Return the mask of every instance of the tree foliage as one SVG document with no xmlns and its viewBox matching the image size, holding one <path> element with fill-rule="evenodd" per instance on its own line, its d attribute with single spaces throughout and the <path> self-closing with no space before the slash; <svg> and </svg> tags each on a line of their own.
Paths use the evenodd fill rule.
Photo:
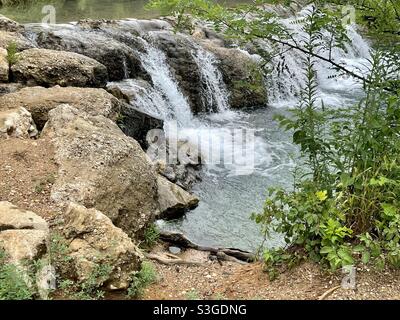
<svg viewBox="0 0 400 320">
<path fill-rule="evenodd" d="M 263 253 L 264 260 L 272 275 L 276 274 L 273 267 L 280 264 L 292 264 L 300 258 L 308 258 L 325 263 L 333 269 L 358 262 L 366 263 L 375 262 L 380 268 L 387 264 L 400 268 L 400 127 L 400 71 L 399 58 L 400 2 L 387 0 L 349 0 L 313 1 L 306 16 L 297 21 L 307 36 L 303 39 L 296 36 L 291 29 L 281 24 L 275 11 L 267 9 L 269 4 L 282 4 L 289 13 L 295 2 L 279 0 L 271 1 L 256 0 L 249 4 L 228 8 L 207 0 L 153 0 L 150 5 L 176 16 L 176 28 L 190 28 L 198 19 L 210 24 L 213 28 L 241 45 L 251 44 L 256 47 L 259 40 L 272 42 L 276 47 L 299 51 L 303 54 L 304 76 L 306 81 L 302 89 L 299 102 L 291 116 L 278 118 L 283 128 L 293 132 L 293 142 L 299 146 L 301 151 L 302 166 L 296 170 L 293 190 L 271 189 L 262 212 L 251 216 L 262 227 L 266 238 L 272 229 L 283 234 L 287 245 L 286 249 L 268 250 Z M 325 106 L 318 95 L 315 63 L 319 60 L 329 63 L 336 72 L 356 78 L 362 82 L 365 96 L 358 104 L 336 109 Z M 377 47 L 372 54 L 367 72 L 362 73 L 349 69 L 331 56 L 332 48 L 339 47 L 345 49 L 345 43 L 349 41 L 343 21 L 345 10 L 349 5 L 354 7 L 357 21 L 374 37 Z M 260 52 L 266 63 L 276 52 Z M 331 36 L 323 37 L 327 31 Z M 302 5 L 310 4 L 303 0 Z"/>
</svg>

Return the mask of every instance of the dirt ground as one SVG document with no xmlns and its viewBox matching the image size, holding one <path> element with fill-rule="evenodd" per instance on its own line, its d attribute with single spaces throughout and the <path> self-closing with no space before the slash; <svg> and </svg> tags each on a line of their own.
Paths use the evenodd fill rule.
<svg viewBox="0 0 400 320">
<path fill-rule="evenodd" d="M 365 267 L 357 268 L 356 277 L 356 289 L 344 289 L 340 286 L 344 275 L 340 272 L 332 273 L 324 272 L 317 264 L 305 262 L 282 274 L 275 281 L 270 281 L 267 273 L 263 272 L 261 263 L 256 263 L 244 265 L 230 262 L 222 262 L 222 265 L 215 261 L 208 261 L 204 260 L 204 264 L 200 266 L 191 266 L 183 265 L 169 266 L 154 262 L 159 276 L 158 282 L 147 288 L 143 299 L 155 299 L 159 300 L 178 299 L 238 299 L 261 300 L 312 300 L 319 299 L 332 288 L 339 287 L 324 297 L 324 299 L 352 300 L 383 299 L 400 299 L 400 271 L 387 270 L 382 273 Z"/>
<path fill-rule="evenodd" d="M 50 191 L 58 170 L 54 158 L 54 151 L 51 144 L 45 139 L 31 140 L 33 139 L 13 139 L 0 139 L 0 201 L 8 201 L 21 208 L 32 211 L 40 215 L 47 220 L 51 220 L 55 215 L 58 209 L 50 199 Z"/>
<path fill-rule="evenodd" d="M 330 274 L 322 271 L 318 265 L 310 263 L 304 263 L 284 273 L 275 281 L 269 281 L 268 276 L 262 269 L 261 264 L 248 264 L 244 265 L 232 262 L 221 262 L 208 260 L 208 253 L 190 250 L 186 250 L 180 256 L 185 259 L 196 259 L 202 265 L 165 265 L 154 262 L 158 275 L 158 281 L 146 289 L 143 299 L 300 299 L 317 299 L 330 289 L 340 285 L 343 277 L 341 273 Z M 44 139 L 34 140 L 9 139 L 0 141 L 0 201 L 9 201 L 22 208 L 36 212 L 51 223 L 59 214 L 59 210 L 50 199 L 50 190 L 57 174 L 57 166 L 54 160 L 54 151 L 50 143 Z M 338 288 L 326 297 L 326 299 L 400 299 L 400 271 L 388 270 L 381 272 L 365 268 L 358 268 L 356 277 L 357 289 L 353 290 Z"/>
</svg>

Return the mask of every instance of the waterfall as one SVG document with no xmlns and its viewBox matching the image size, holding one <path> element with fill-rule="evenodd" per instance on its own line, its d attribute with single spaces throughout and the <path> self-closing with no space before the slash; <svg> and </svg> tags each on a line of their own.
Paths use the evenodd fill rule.
<svg viewBox="0 0 400 320">
<path fill-rule="evenodd" d="M 143 39 L 142 38 L 145 51 L 144 53 L 140 53 L 142 65 L 151 77 L 154 88 L 163 97 L 165 101 L 164 105 L 166 108 L 161 116 L 163 116 L 165 120 L 175 119 L 179 125 L 189 125 L 191 121 L 192 117 L 191 109 L 186 97 L 181 92 L 176 81 L 173 77 L 168 65 L 166 57 L 162 51 Z"/>
<path fill-rule="evenodd" d="M 304 66 L 303 62 L 304 57 L 304 53 L 294 49 L 289 50 L 284 46 L 279 46 L 280 54 L 275 55 L 270 64 L 272 71 L 272 75 L 268 84 L 271 104 L 278 107 L 283 106 L 292 106 L 298 102 L 299 94 L 305 83 Z M 347 75 L 337 75 L 336 71 L 332 69 L 332 65 L 319 59 L 315 59 L 315 66 L 317 77 L 319 98 L 323 99 L 325 104 L 333 106 L 340 106 L 347 103 L 351 103 L 354 99 L 354 95 L 358 96 L 362 95 L 362 87 L 360 82 L 356 79 Z M 318 48 L 318 54 L 325 57 L 330 57 L 335 62 L 346 67 L 348 69 L 362 75 L 366 70 L 371 49 L 368 43 L 357 31 L 357 26 L 353 24 L 346 27 L 348 37 L 351 41 L 345 44 L 345 48 L 334 47 L 330 53 L 324 48 Z M 307 34 L 302 28 L 302 24 L 293 22 L 304 17 L 309 11 L 309 6 L 299 12 L 297 16 L 279 20 L 291 32 L 295 42 L 300 42 L 307 39 Z M 260 44 L 267 51 L 272 51 L 274 47 L 271 43 L 264 41 Z M 324 39 L 329 39 L 332 35 L 326 31 L 323 34 Z"/>
<path fill-rule="evenodd" d="M 225 111 L 229 109 L 229 103 L 228 101 L 229 93 L 223 80 L 222 75 L 220 71 L 217 66 L 218 61 L 215 56 L 211 53 L 198 46 L 197 50 L 191 53 L 199 68 L 202 82 L 204 87 L 203 90 L 203 94 L 202 98 L 207 110 L 212 110 L 217 112 L 221 112 Z"/>
</svg>

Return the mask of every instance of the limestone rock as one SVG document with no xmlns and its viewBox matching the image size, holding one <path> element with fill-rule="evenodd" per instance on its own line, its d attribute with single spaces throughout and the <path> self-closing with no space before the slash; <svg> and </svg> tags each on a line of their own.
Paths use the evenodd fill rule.
<svg viewBox="0 0 400 320">
<path fill-rule="evenodd" d="M 0 30 L 16 32 L 19 32 L 23 30 L 23 27 L 16 22 L 0 14 Z"/>
<path fill-rule="evenodd" d="M 11 43 L 15 43 L 16 46 L 19 51 L 24 50 L 31 48 L 35 47 L 34 46 L 31 41 L 30 41 L 21 34 L 18 32 L 11 31 L 7 31 L 0 29 L 0 47 L 5 48 L 7 48 Z"/>
<path fill-rule="evenodd" d="M 100 87 L 104 87 L 108 79 L 107 71 L 106 67 L 93 59 L 74 53 L 68 52 L 34 48 L 19 52 L 17 61 L 11 68 L 13 76 L 16 81 L 31 84 L 50 86 L 58 85 L 63 86 Z"/>
<path fill-rule="evenodd" d="M 86 113 L 93 115 L 102 115 L 108 118 L 116 119 L 120 108 L 120 102 L 114 97 L 103 89 L 95 88 L 57 87 L 50 88 L 36 87 L 26 87 L 14 93 L 4 95 L 0 97 L 0 109 L 10 109 L 18 107 L 25 107 L 32 115 L 33 119 L 40 131 L 48 120 L 48 112 L 60 104 L 68 104 Z"/>
<path fill-rule="evenodd" d="M 56 160 L 59 165 L 59 172 L 58 177 L 53 186 L 51 196 L 56 202 L 65 203 L 72 201 L 83 205 L 88 208 L 96 208 L 108 216 L 116 226 L 121 228 L 133 238 L 137 235 L 152 221 L 157 210 L 157 188 L 155 171 L 150 160 L 135 140 L 125 135 L 114 122 L 102 116 L 92 116 L 84 113 L 68 105 L 61 105 L 49 112 L 49 120 L 42 132 L 43 136 L 51 138 L 54 143 L 56 151 Z"/>
<path fill-rule="evenodd" d="M 94 209 L 89 209 L 71 202 L 65 214 L 66 225 L 65 230 L 67 239 L 71 240 L 70 247 L 70 255 L 73 259 L 79 281 L 83 281 L 89 278 L 96 266 L 101 264 L 109 266 L 112 268 L 106 279 L 102 279 L 109 289 L 116 290 L 128 288 L 133 273 L 140 269 L 140 265 L 143 257 L 139 250 L 128 236 L 121 229 L 114 226 L 111 220 L 98 210 Z"/>
<path fill-rule="evenodd" d="M 4 201 L 0 201 L 0 230 L 19 229 L 29 229 L 44 230 L 48 230 L 48 226 L 46 221 L 33 212 L 21 209 L 9 202 Z"/>
<path fill-rule="evenodd" d="M 0 247 L 6 252 L 9 262 L 17 265 L 21 265 L 25 261 L 36 260 L 41 258 L 45 254 L 47 249 L 46 245 L 48 240 L 48 231 L 40 230 L 7 230 L 0 232 Z"/>
<path fill-rule="evenodd" d="M 23 107 L 12 109 L 4 111 L 0 111 L 0 138 L 16 137 L 17 138 L 29 138 L 36 137 L 38 133 L 36 126 L 34 122 L 30 113 Z"/>
<path fill-rule="evenodd" d="M 89 32 L 78 27 L 72 27 L 66 32 L 55 27 L 53 30 L 51 26 L 41 30 L 38 34 L 37 42 L 40 47 L 50 49 L 70 51 L 81 54 L 94 59 L 106 66 L 110 81 L 116 81 L 128 78 L 139 76 L 143 78 L 148 78 L 147 74 L 144 70 L 141 64 L 139 55 L 131 48 L 136 48 L 141 44 L 132 36 L 128 39 L 124 39 L 129 45 L 112 38 L 112 35 L 102 33 L 100 29 L 98 32 Z"/>
<path fill-rule="evenodd" d="M 0 48 L 0 82 L 6 82 L 8 81 L 8 77 L 9 67 L 7 59 L 7 50 L 3 48 Z"/>
<path fill-rule="evenodd" d="M 189 193 L 178 186 L 172 183 L 165 178 L 159 175 L 157 179 L 158 187 L 158 200 L 160 208 L 160 214 L 157 218 L 164 219 L 171 219 L 176 218 L 180 216 L 187 210 L 192 209 L 198 205 L 199 199 L 193 195 L 189 194 Z"/>
<path fill-rule="evenodd" d="M 230 94 L 229 99 L 230 106 L 233 108 L 243 108 L 264 105 L 267 103 L 267 94 L 262 73 L 256 61 L 254 61 L 250 55 L 241 50 L 232 48 L 226 48 L 214 45 L 212 42 L 204 41 L 202 43 L 203 47 L 216 55 L 215 56 L 219 59 L 219 67 L 222 73 L 224 81 Z"/>
</svg>

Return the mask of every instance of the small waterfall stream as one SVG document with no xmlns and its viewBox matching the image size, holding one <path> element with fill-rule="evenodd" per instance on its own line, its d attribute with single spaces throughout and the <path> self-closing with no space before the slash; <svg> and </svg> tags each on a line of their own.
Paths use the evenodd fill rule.
<svg viewBox="0 0 400 320">
<path fill-rule="evenodd" d="M 287 114 L 289 108 L 297 103 L 300 90 L 304 83 L 303 72 L 301 63 L 302 55 L 298 51 L 290 50 L 274 57 L 270 64 L 272 71 L 267 86 L 270 102 L 268 107 L 242 111 L 230 110 L 228 100 L 228 91 L 218 68 L 218 61 L 214 55 L 204 49 L 193 40 L 187 37 L 191 48 L 191 55 L 199 71 L 201 82 L 199 88 L 203 102 L 208 112 L 196 115 L 192 112 L 190 102 L 171 67 L 166 53 L 157 43 L 157 37 L 149 37 L 147 31 L 157 25 L 164 31 L 168 27 L 168 23 L 155 21 L 145 24 L 130 20 L 119 21 L 119 28 L 108 33 L 103 30 L 89 32 L 74 24 L 45 27 L 36 25 L 31 27 L 34 39 L 41 30 L 51 31 L 64 42 L 64 47 L 69 48 L 74 47 L 76 39 L 89 43 L 94 39 L 106 47 L 118 46 L 122 52 L 128 51 L 127 58 L 131 53 L 138 57 L 143 68 L 149 76 L 150 80 L 135 76 L 126 60 L 124 75 L 125 80 L 110 82 L 108 87 L 116 87 L 127 97 L 134 106 L 145 112 L 163 118 L 166 124 L 176 121 L 179 129 L 177 133 L 179 137 L 201 147 L 201 150 L 212 149 L 214 154 L 221 153 L 231 155 L 242 151 L 236 150 L 230 141 L 235 129 L 254 130 L 254 144 L 246 150 L 246 156 L 240 158 L 242 162 L 254 161 L 254 170 L 249 174 L 242 174 L 236 170 L 242 164 L 216 165 L 205 159 L 203 181 L 194 186 L 193 190 L 201 199 L 199 206 L 180 220 L 160 223 L 163 228 L 182 231 L 196 242 L 204 245 L 236 247 L 254 251 L 259 244 L 261 236 L 257 225 L 249 219 L 251 212 L 260 210 L 265 199 L 267 187 L 283 185 L 290 188 L 292 182 L 291 171 L 295 164 L 293 157 L 298 150 L 292 145 L 290 134 L 282 131 L 273 119 L 275 113 Z M 334 107 L 353 103 L 363 95 L 359 82 L 346 76 L 330 77 L 333 72 L 328 64 L 317 62 L 318 87 L 319 93 L 325 104 Z M 356 26 L 348 26 L 348 35 L 352 42 L 345 49 L 335 49 L 332 53 L 334 60 L 358 72 L 363 72 L 369 56 L 370 47 L 358 32 Z M 282 23 L 292 29 L 299 38 L 306 36 L 299 25 L 291 23 L 291 19 L 283 19 Z M 277 246 L 282 242 L 278 235 L 273 234 L 267 246 Z M 117 37 L 129 39 L 135 38 L 139 45 L 119 42 Z M 271 49 L 271 43 L 262 43 L 266 50 Z M 214 145 L 214 141 L 223 141 L 226 143 Z M 111 33 L 114 38 L 107 38 Z"/>
</svg>

